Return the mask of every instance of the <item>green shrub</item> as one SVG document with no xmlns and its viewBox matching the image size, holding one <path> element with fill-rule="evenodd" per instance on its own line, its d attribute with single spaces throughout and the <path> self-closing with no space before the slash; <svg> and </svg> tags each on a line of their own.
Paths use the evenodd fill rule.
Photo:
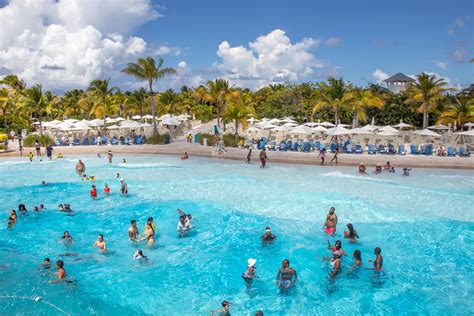
<svg viewBox="0 0 474 316">
<path fill-rule="evenodd" d="M 171 138 L 169 134 L 167 133 L 165 134 L 156 134 L 151 136 L 146 139 L 146 144 L 166 144 L 170 143 Z"/>
<path fill-rule="evenodd" d="M 224 146 L 227 147 L 238 147 L 240 141 L 244 142 L 244 138 L 237 135 L 238 136 L 231 134 L 224 134 Z"/>
<path fill-rule="evenodd" d="M 0 151 L 6 151 L 8 149 L 4 144 L 0 144 Z"/>
<path fill-rule="evenodd" d="M 23 146 L 26 147 L 34 147 L 36 140 L 39 140 L 41 146 L 54 145 L 54 142 L 52 138 L 46 135 L 30 135 L 23 139 Z"/>
</svg>

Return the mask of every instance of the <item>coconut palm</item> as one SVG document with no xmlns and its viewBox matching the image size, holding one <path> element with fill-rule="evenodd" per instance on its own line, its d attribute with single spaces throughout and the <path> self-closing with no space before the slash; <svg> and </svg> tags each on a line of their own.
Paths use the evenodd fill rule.
<svg viewBox="0 0 474 316">
<path fill-rule="evenodd" d="M 247 120 L 250 115 L 255 116 L 255 111 L 251 103 L 249 98 L 239 93 L 238 95 L 233 95 L 233 97 L 229 99 L 226 108 L 222 114 L 223 118 L 226 122 L 234 122 L 235 126 L 235 136 L 238 132 L 239 123 L 242 125 L 244 130 L 246 129 L 248 124 Z"/>
<path fill-rule="evenodd" d="M 88 94 L 85 94 L 82 90 L 75 89 L 66 91 L 61 99 L 64 109 L 63 115 L 67 117 L 70 116 L 77 118 L 88 118 L 89 116 L 90 109 L 92 106 L 93 101 Z M 89 98 L 90 103 L 85 106 L 84 101 L 85 98 Z"/>
<path fill-rule="evenodd" d="M 129 95 L 128 96 L 125 101 L 126 107 L 126 111 L 131 114 L 137 114 L 141 116 L 142 118 L 144 115 L 144 110 L 146 106 L 147 98 L 147 94 L 144 88 L 140 88 L 139 90 L 136 90 Z"/>
<path fill-rule="evenodd" d="M 136 78 L 148 81 L 149 86 L 150 100 L 150 105 L 153 118 L 153 133 L 156 134 L 158 133 L 156 121 L 156 114 L 153 95 L 154 95 L 153 88 L 153 83 L 167 75 L 173 75 L 177 74 L 176 69 L 169 67 L 163 68 L 164 59 L 160 58 L 157 65 L 153 57 L 149 57 L 145 58 L 139 58 L 136 63 L 128 63 L 126 68 L 121 71 Z"/>
<path fill-rule="evenodd" d="M 334 117 L 336 126 L 339 122 L 340 109 L 349 105 L 353 97 L 350 91 L 352 87 L 351 84 L 345 82 L 341 79 L 329 78 L 327 83 L 323 82 L 319 84 L 315 92 L 316 101 L 313 108 L 313 115 L 317 112 L 325 108 L 331 108 L 334 112 Z"/>
<path fill-rule="evenodd" d="M 445 110 L 441 115 L 437 122 L 437 123 L 442 124 L 447 124 L 449 123 L 454 124 L 455 121 L 461 126 L 468 122 L 474 122 L 474 99 L 471 99 L 463 97 L 455 97 L 454 102 L 448 105 Z"/>
<path fill-rule="evenodd" d="M 91 108 L 91 113 L 97 114 L 95 115 L 99 117 L 102 113 L 103 119 L 103 131 L 105 136 L 106 130 L 106 120 L 107 106 L 110 105 L 110 100 L 108 98 L 116 89 L 116 87 L 109 87 L 110 78 L 103 80 L 97 79 L 90 82 L 88 90 L 90 94 L 94 101 L 94 105 L 92 109 Z"/>
<path fill-rule="evenodd" d="M 171 114 L 175 114 L 177 109 L 176 108 L 179 102 L 179 98 L 178 94 L 173 91 L 172 89 L 169 89 L 159 95 L 159 103 L 161 104 L 163 111 Z"/>
<path fill-rule="evenodd" d="M 30 117 L 36 117 L 39 123 L 40 133 L 42 136 L 42 117 L 45 113 L 47 105 L 47 101 L 45 96 L 43 93 L 41 84 L 38 84 L 26 90 L 26 96 L 22 98 L 21 103 L 22 108 L 30 114 Z"/>
<path fill-rule="evenodd" d="M 430 75 L 425 73 L 421 73 L 417 76 L 417 80 L 415 83 L 411 83 L 407 89 L 408 98 L 405 102 L 405 104 L 422 104 L 418 109 L 418 111 L 423 113 L 423 129 L 427 128 L 428 122 L 429 107 L 434 105 L 436 101 L 444 97 L 444 93 L 453 90 L 446 87 L 448 83 L 444 79 L 440 78 L 437 79 L 435 75 Z"/>
<path fill-rule="evenodd" d="M 351 94 L 352 96 L 352 100 L 347 107 L 351 112 L 353 116 L 352 127 L 355 128 L 359 121 L 367 121 L 366 113 L 366 109 L 370 107 L 379 108 L 383 107 L 384 101 L 376 95 L 369 90 L 365 89 L 357 88 L 352 90 Z"/>
</svg>

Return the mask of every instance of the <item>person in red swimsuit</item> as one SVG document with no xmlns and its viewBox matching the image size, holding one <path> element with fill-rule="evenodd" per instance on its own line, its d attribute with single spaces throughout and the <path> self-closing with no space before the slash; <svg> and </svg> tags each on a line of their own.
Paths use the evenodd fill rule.
<svg viewBox="0 0 474 316">
<path fill-rule="evenodd" d="M 110 188 L 107 183 L 106 183 L 103 190 L 105 194 L 109 194 L 110 192 Z"/>
<path fill-rule="evenodd" d="M 91 198 L 95 199 L 96 197 L 97 199 L 97 190 L 95 185 L 92 185 L 92 189 L 90 190 L 90 194 Z"/>
</svg>

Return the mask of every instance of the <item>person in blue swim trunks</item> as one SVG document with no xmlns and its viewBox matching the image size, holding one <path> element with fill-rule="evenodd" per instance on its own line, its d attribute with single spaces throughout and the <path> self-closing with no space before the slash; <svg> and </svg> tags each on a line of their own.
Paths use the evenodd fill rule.
<svg viewBox="0 0 474 316">
<path fill-rule="evenodd" d="M 281 292 L 287 292 L 296 285 L 297 277 L 297 271 L 290 267 L 290 263 L 288 259 L 284 259 L 282 262 L 282 266 L 279 270 L 276 279 L 276 283 L 279 288 Z"/>
</svg>

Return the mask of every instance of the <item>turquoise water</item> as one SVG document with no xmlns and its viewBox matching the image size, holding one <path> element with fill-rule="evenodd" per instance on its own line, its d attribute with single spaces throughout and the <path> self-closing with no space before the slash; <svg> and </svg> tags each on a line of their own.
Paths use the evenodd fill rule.
<svg viewBox="0 0 474 316">
<path fill-rule="evenodd" d="M 89 156 L 84 159 L 87 175 L 96 175 L 100 199 L 93 201 L 89 196 L 90 182 L 80 181 L 74 171 L 76 159 L 29 163 L 24 159 L 0 159 L 2 220 L 0 224 L 0 314 L 61 315 L 65 313 L 73 315 L 184 315 L 207 314 L 225 299 L 231 302 L 231 314 L 251 315 L 260 308 L 267 315 L 401 314 L 446 314 L 467 315 L 473 313 L 474 277 L 472 266 L 474 255 L 474 173 L 469 171 L 417 169 L 408 177 L 386 173 L 364 177 L 358 175 L 355 168 L 270 164 L 268 169 L 260 170 L 257 164 L 246 165 L 241 162 L 194 158 L 184 162 L 173 156 L 126 156 L 128 165 L 107 164 L 106 159 Z M 326 276 L 330 269 L 322 257 L 331 255 L 326 249 L 327 237 L 321 229 L 327 210 L 333 205 L 339 217 L 338 233 L 331 241 L 339 240 L 347 222 L 353 223 L 361 238 L 358 244 L 342 243 L 349 257 L 343 259 L 343 271 L 335 282 L 328 282 Z M 131 219 L 137 219 L 141 233 L 149 215 L 155 218 L 157 234 L 155 245 L 151 250 L 142 242 L 139 246 L 149 258 L 146 264 L 132 259 L 132 255 L 138 246 L 129 242 L 127 232 Z M 296 288 L 288 295 L 280 295 L 274 280 L 283 258 L 288 258 L 300 276 Z M 345 274 L 352 263 L 351 254 L 356 248 L 361 250 L 365 267 L 371 267 L 367 260 L 374 259 L 373 248 L 381 246 L 385 271 L 378 274 L 364 268 L 351 275 Z M 75 285 L 45 283 L 53 277 L 39 267 L 44 257 L 64 260 L 68 276 L 76 281 Z M 196 229 L 190 237 L 179 239 L 176 230 L 178 217 L 177 206 L 194 215 Z M 248 290 L 241 276 L 249 257 L 256 258 L 258 278 Z M 8 211 L 22 203 L 27 205 L 29 216 L 20 215 L 14 229 L 6 229 Z M 278 237 L 273 245 L 262 247 L 259 238 L 267 224 Z M 101 255 L 92 246 L 98 234 L 104 234 L 110 254 Z M 117 193 L 119 184 L 115 176 L 118 171 L 127 180 L 130 196 L 122 197 Z M 67 229 L 75 239 L 74 245 L 67 248 L 57 241 Z M 75 212 L 72 216 L 56 211 L 56 205 L 69 202 Z M 112 187 L 112 195 L 104 197 L 101 189 L 106 181 Z M 32 212 L 33 206 L 44 203 L 48 209 L 39 213 Z M 65 253 L 76 253 L 75 257 L 59 257 Z M 42 297 L 38 303 L 28 298 Z M 40 186 L 42 179 L 49 185 Z"/>
</svg>

